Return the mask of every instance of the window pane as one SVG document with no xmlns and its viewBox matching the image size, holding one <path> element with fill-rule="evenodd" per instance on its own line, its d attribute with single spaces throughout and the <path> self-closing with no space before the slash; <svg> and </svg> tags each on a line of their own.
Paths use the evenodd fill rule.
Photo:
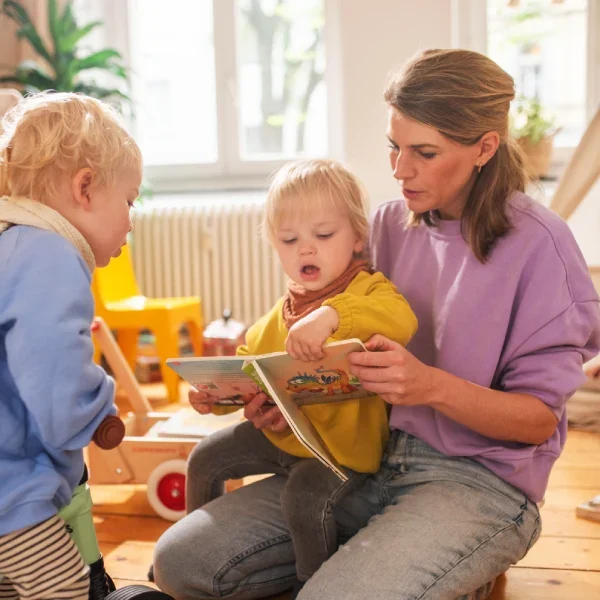
<svg viewBox="0 0 600 600">
<path fill-rule="evenodd" d="M 154 165 L 192 164 L 215 162 L 217 157 L 216 107 L 212 0 L 170 0 L 166 3 L 158 0 L 131 0 L 130 15 L 132 66 L 135 76 L 135 107 L 136 137 L 141 146 L 146 164 Z"/>
<path fill-rule="evenodd" d="M 524 0 L 508 2 L 504 0 L 488 0 L 488 55 L 514 77 L 518 95 L 538 99 L 545 110 L 556 117 L 556 123 L 561 129 L 554 140 L 557 146 L 576 146 L 586 125 L 586 64 L 588 0 Z"/>
<path fill-rule="evenodd" d="M 299 155 L 323 155 L 327 150 L 326 123 L 326 92 L 323 78 L 325 66 L 323 35 L 323 0 L 237 0 L 237 19 L 238 85 L 241 154 L 243 159 L 259 159 L 284 158 Z"/>
</svg>

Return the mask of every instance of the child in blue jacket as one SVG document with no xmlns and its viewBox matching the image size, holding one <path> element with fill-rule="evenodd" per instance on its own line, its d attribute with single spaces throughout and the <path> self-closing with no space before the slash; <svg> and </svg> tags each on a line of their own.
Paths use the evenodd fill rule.
<svg viewBox="0 0 600 600">
<path fill-rule="evenodd" d="M 114 383 L 94 361 L 90 325 L 95 311 L 89 285 L 94 267 L 107 265 L 111 258 L 118 255 L 131 227 L 129 211 L 140 191 L 142 162 L 140 151 L 112 109 L 98 100 L 69 93 L 44 93 L 25 98 L 2 118 L 0 131 L 0 599 L 88 599 L 89 573 L 57 512 L 68 503 L 84 471 L 82 451 L 105 416 L 114 412 Z"/>
</svg>

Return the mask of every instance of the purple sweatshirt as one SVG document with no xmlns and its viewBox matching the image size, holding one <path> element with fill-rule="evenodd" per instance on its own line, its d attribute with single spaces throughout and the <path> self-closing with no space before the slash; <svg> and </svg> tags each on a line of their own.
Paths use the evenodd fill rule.
<svg viewBox="0 0 600 600">
<path fill-rule="evenodd" d="M 582 364 L 600 351 L 600 319 L 599 302 L 583 257 L 568 226 L 556 215 L 524 194 L 515 194 L 511 199 L 509 213 L 513 227 L 495 246 L 486 265 L 478 261 L 461 235 L 460 221 L 438 221 L 435 228 L 422 224 L 414 228 L 405 228 L 407 210 L 403 199 L 380 206 L 373 219 L 371 247 L 375 268 L 392 280 L 411 305 L 419 320 L 418 331 L 407 347 L 421 361 L 479 385 L 502 391 L 530 394 L 544 402 L 556 416 L 558 422 L 554 434 L 540 446 L 496 440 L 480 435 L 430 407 L 393 407 L 390 419 L 391 429 L 400 429 L 419 438 L 446 455 L 471 457 L 521 490 L 535 503 L 544 497 L 551 468 L 563 449 L 567 431 L 566 402 L 584 380 Z"/>
</svg>

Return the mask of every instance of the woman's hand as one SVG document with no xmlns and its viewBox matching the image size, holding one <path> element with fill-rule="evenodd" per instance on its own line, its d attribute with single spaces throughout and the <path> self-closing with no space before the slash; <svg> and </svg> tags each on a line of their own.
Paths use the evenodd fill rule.
<svg viewBox="0 0 600 600">
<path fill-rule="evenodd" d="M 401 345 L 377 333 L 364 345 L 369 352 L 356 352 L 349 355 L 349 359 L 352 366 L 352 372 L 361 382 L 364 388 L 377 394 L 388 403 L 410 406 L 430 404 L 434 388 L 433 381 L 433 369 L 422 363 Z"/>
<path fill-rule="evenodd" d="M 258 429 L 267 429 L 271 431 L 280 433 L 284 431 L 288 428 L 287 422 L 277 406 L 273 406 L 269 404 L 265 407 L 265 403 L 269 401 L 269 397 L 263 391 L 254 396 L 254 398 L 247 403 L 244 409 L 244 416 Z"/>
<path fill-rule="evenodd" d="M 333 308 L 329 306 L 324 306 L 319 308 L 297 322 L 290 328 L 286 342 L 286 350 L 293 358 L 308 362 L 321 360 L 325 357 L 322 347 L 326 341 L 337 329 L 339 325 L 339 317 L 337 311 Z"/>
</svg>

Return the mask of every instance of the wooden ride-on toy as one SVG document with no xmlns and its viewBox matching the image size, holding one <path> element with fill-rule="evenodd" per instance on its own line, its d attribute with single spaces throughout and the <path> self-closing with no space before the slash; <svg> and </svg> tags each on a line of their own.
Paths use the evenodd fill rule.
<svg viewBox="0 0 600 600">
<path fill-rule="evenodd" d="M 92 334 L 103 352 L 115 378 L 125 391 L 134 411 L 122 417 L 126 434 L 120 445 L 110 450 L 102 450 L 91 444 L 89 448 L 90 481 L 94 484 L 138 483 L 147 484 L 147 498 L 154 511 L 161 517 L 174 522 L 185 516 L 185 485 L 187 457 L 199 440 L 219 429 L 241 420 L 240 414 L 219 416 L 211 415 L 200 415 L 191 409 L 181 409 L 175 413 L 155 412 L 140 387 L 106 323 L 100 318 L 95 318 L 92 327 Z M 228 483 L 228 491 L 241 486 L 241 481 Z"/>
</svg>

